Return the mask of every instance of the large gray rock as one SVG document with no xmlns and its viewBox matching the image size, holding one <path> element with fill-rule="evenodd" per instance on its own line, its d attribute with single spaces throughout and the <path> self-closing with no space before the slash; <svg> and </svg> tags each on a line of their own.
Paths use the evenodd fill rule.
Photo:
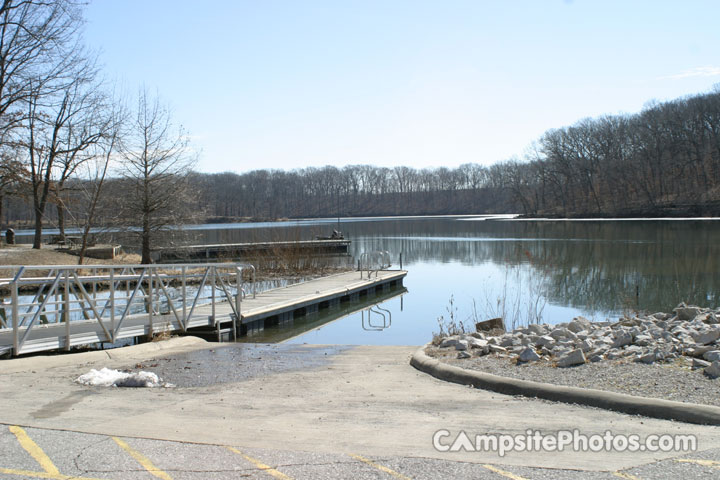
<svg viewBox="0 0 720 480">
<path fill-rule="evenodd" d="M 720 362 L 718 361 L 714 361 L 710 366 L 705 368 L 704 373 L 710 377 L 711 378 L 716 378 L 720 376 Z"/>
<path fill-rule="evenodd" d="M 684 304 L 680 304 L 677 308 L 673 310 L 679 319 L 685 321 L 693 319 L 700 313 L 701 309 L 697 307 L 689 307 Z"/>
<path fill-rule="evenodd" d="M 655 362 L 656 360 L 656 356 L 654 352 L 649 352 L 637 358 L 636 361 L 643 362 L 641 363 L 651 364 Z"/>
<path fill-rule="evenodd" d="M 631 345 L 622 350 L 622 352 L 623 356 L 630 357 L 635 356 L 639 356 L 643 354 L 643 348 L 635 345 Z"/>
<path fill-rule="evenodd" d="M 701 356 L 707 361 L 712 362 L 716 361 L 720 361 L 720 350 L 712 350 L 710 351 L 706 352 Z"/>
<path fill-rule="evenodd" d="M 574 333 L 580 332 L 584 330 L 591 331 L 593 327 L 592 326 L 591 322 L 583 317 L 577 317 L 568 324 L 567 329 Z"/>
<path fill-rule="evenodd" d="M 648 346 L 652 344 L 654 340 L 650 335 L 640 334 L 640 335 L 636 336 L 634 341 L 635 345 L 642 346 Z"/>
<path fill-rule="evenodd" d="M 462 340 L 458 340 L 456 344 L 455 345 L 455 349 L 459 351 L 463 351 L 468 349 L 468 341 L 463 339 Z"/>
<path fill-rule="evenodd" d="M 566 338 L 575 339 L 576 335 L 572 332 L 566 328 L 562 327 L 559 327 L 552 330 L 549 335 L 556 340 L 564 339 Z"/>
<path fill-rule="evenodd" d="M 697 334 L 693 336 L 697 344 L 706 345 L 715 342 L 720 336 L 720 328 L 712 328 L 702 332 L 698 332 Z"/>
<path fill-rule="evenodd" d="M 558 367 L 566 367 L 583 364 L 587 361 L 581 349 L 575 349 L 564 355 L 558 359 L 557 364 Z"/>
<path fill-rule="evenodd" d="M 692 368 L 696 369 L 699 368 L 705 368 L 710 366 L 712 362 L 710 362 L 696 358 L 693 358 L 692 364 Z"/>
<path fill-rule="evenodd" d="M 632 336 L 630 332 L 623 330 L 618 330 L 614 332 L 614 340 L 612 344 L 613 348 L 619 348 L 623 347 L 632 343 Z"/>
<path fill-rule="evenodd" d="M 442 340 L 442 341 L 439 346 L 442 348 L 446 348 L 454 346 L 458 343 L 458 338 L 454 337 L 447 337 Z"/>
<path fill-rule="evenodd" d="M 619 349 L 612 349 L 607 352 L 605 356 L 607 360 L 614 360 L 620 358 L 621 358 L 622 355 Z"/>
<path fill-rule="evenodd" d="M 709 345 L 693 345 L 685 350 L 685 355 L 692 357 L 702 357 L 705 353 L 716 349 L 716 347 Z"/>
<path fill-rule="evenodd" d="M 593 349 L 594 347 L 594 343 L 591 339 L 586 339 L 584 340 L 578 344 L 578 348 L 580 348 L 583 352 L 587 352 Z"/>
<path fill-rule="evenodd" d="M 488 344 L 488 341 L 486 340 L 474 337 L 467 338 L 468 344 L 472 349 L 478 348 L 482 349 L 487 348 Z"/>
<path fill-rule="evenodd" d="M 518 344 L 520 342 L 516 338 L 511 335 L 505 335 L 499 340 L 499 345 L 503 347 L 510 347 L 514 345 L 517 340 Z"/>
<path fill-rule="evenodd" d="M 544 335 L 546 332 L 546 328 L 543 326 L 539 324 L 531 324 L 527 326 L 527 331 L 529 334 L 540 335 Z"/>
<path fill-rule="evenodd" d="M 548 335 L 544 335 L 540 337 L 535 341 L 535 345 L 542 346 L 547 346 L 548 348 L 552 348 L 552 347 L 555 343 L 555 339 L 552 337 Z"/>
<path fill-rule="evenodd" d="M 523 362 L 539 361 L 541 358 L 534 349 L 528 347 L 521 351 L 518 357 L 518 361 Z"/>
</svg>

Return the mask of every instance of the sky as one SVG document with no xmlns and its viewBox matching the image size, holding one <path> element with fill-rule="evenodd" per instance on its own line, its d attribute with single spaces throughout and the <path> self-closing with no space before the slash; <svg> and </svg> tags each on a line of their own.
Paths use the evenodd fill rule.
<svg viewBox="0 0 720 480">
<path fill-rule="evenodd" d="M 151 0 L 92 0 L 86 8 L 85 42 L 99 53 L 105 76 L 134 95 L 142 85 L 171 107 L 174 121 L 189 132 L 193 149 L 199 153 L 199 172 L 245 172 L 258 169 L 291 169 L 329 165 L 369 164 L 378 166 L 455 167 L 466 162 L 487 165 L 521 156 L 546 130 L 568 126 L 584 118 L 641 111 L 652 100 L 662 101 L 710 91 L 720 82 L 720 3 L 716 0 L 495 0 Z"/>
</svg>

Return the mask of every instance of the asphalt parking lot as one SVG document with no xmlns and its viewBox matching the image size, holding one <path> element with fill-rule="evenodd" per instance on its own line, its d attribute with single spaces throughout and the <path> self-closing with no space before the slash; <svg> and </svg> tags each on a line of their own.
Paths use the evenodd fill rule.
<svg viewBox="0 0 720 480">
<path fill-rule="evenodd" d="M 448 461 L 438 459 L 390 456 L 386 457 L 366 456 L 354 451 L 343 455 L 296 451 L 273 450 L 99 435 L 66 431 L 2 425 L 0 429 L 0 478 L 91 479 L 123 480 L 128 479 L 270 479 L 429 479 L 447 478 L 510 479 L 628 479 L 717 478 L 720 474 L 720 449 L 661 461 L 623 471 L 591 472 L 568 469 L 534 468 L 496 464 Z"/>
</svg>

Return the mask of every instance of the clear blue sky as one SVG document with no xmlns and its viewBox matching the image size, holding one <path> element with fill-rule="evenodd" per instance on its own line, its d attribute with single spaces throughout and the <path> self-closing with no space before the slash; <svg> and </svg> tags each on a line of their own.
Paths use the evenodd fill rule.
<svg viewBox="0 0 720 480">
<path fill-rule="evenodd" d="M 639 111 L 650 99 L 664 100 L 707 91 L 720 81 L 720 1 L 714 0 L 564 0 L 433 0 L 206 0 L 92 0 L 86 11 L 86 42 L 100 51 L 106 74 L 133 93 L 143 84 L 172 106 L 174 119 L 190 132 L 194 148 L 201 151 L 198 169 L 205 172 L 246 171 L 262 168 L 292 169 L 310 166 L 360 164 L 454 167 L 467 161 L 488 165 L 520 154 L 547 129 L 569 125 L 584 117 Z"/>
</svg>

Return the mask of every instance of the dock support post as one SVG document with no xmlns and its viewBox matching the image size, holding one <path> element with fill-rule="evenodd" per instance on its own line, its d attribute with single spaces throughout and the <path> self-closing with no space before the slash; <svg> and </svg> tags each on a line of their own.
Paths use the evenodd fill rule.
<svg viewBox="0 0 720 480">
<path fill-rule="evenodd" d="M 188 321 L 187 312 L 187 296 L 186 291 L 187 267 L 183 266 L 181 269 L 182 283 L 182 298 L 183 320 L 184 330 L 187 330 Z"/>
<path fill-rule="evenodd" d="M 18 302 L 18 293 L 17 276 L 13 280 L 12 295 L 12 308 L 13 330 L 13 355 L 16 356 L 19 354 L 19 337 L 18 339 L 19 331 L 19 315 Z"/>
<path fill-rule="evenodd" d="M 66 339 L 65 350 L 70 351 L 71 336 L 70 327 L 70 303 L 69 280 L 69 272 L 65 273 L 64 293 L 64 297 L 65 308 L 64 315 L 65 327 Z"/>
<path fill-rule="evenodd" d="M 111 336 L 110 341 L 114 344 L 116 340 L 115 321 L 115 293 L 114 268 L 110 268 L 110 298 L 109 300 L 110 304 Z"/>
<path fill-rule="evenodd" d="M 152 339 L 154 333 L 153 322 L 153 290 L 154 286 L 153 279 L 153 270 L 151 269 L 150 271 L 148 292 L 146 296 L 146 306 L 148 306 L 148 339 Z"/>
</svg>

